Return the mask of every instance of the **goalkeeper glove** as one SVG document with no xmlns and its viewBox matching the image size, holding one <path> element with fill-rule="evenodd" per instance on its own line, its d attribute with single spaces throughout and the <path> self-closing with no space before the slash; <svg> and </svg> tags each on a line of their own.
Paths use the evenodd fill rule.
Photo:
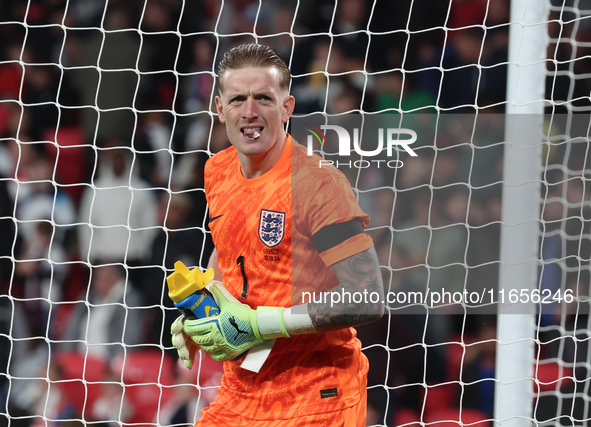
<svg viewBox="0 0 591 427">
<path fill-rule="evenodd" d="M 181 360 L 183 360 L 184 364 L 187 369 L 192 369 L 199 346 L 192 341 L 183 331 L 183 321 L 187 318 L 183 315 L 180 315 L 173 323 L 171 327 L 172 343 L 177 350 L 178 355 Z"/>
<path fill-rule="evenodd" d="M 193 320 L 185 319 L 183 323 L 183 331 L 202 349 L 210 353 L 213 360 L 220 361 L 227 361 L 235 358 L 256 345 L 261 343 L 265 340 L 280 337 L 290 337 L 284 325 L 282 307 L 259 307 L 255 310 L 251 309 L 248 305 L 242 304 L 227 291 L 220 282 L 213 282 L 211 290 L 218 304 L 220 311 L 219 315 L 206 318 Z"/>
</svg>

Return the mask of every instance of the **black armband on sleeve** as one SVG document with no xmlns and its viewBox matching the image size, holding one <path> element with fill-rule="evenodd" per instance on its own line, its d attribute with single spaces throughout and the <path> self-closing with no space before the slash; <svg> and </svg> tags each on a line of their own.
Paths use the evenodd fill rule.
<svg viewBox="0 0 591 427">
<path fill-rule="evenodd" d="M 319 254 L 320 253 L 337 246 L 350 238 L 365 232 L 358 218 L 355 218 L 349 221 L 341 223 L 333 224 L 326 226 L 313 235 L 312 238 Z"/>
</svg>

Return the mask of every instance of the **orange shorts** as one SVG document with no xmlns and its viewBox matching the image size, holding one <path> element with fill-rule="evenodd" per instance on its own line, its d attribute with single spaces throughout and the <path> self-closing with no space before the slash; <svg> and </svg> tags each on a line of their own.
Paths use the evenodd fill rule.
<svg viewBox="0 0 591 427">
<path fill-rule="evenodd" d="M 367 391 L 364 389 L 357 404 L 344 410 L 306 416 L 294 419 L 278 420 L 253 420 L 242 416 L 233 412 L 214 402 L 208 407 L 203 410 L 201 418 L 195 423 L 194 427 L 220 427 L 224 426 L 247 427 L 365 427 L 366 423 L 367 407 Z"/>
</svg>

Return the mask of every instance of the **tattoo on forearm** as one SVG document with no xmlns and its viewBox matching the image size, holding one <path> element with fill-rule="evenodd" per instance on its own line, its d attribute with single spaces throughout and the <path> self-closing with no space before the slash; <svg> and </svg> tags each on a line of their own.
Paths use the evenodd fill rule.
<svg viewBox="0 0 591 427">
<path fill-rule="evenodd" d="M 361 293 L 367 295 L 375 294 L 379 295 L 378 301 L 374 303 L 366 299 L 359 303 L 355 303 L 353 299 L 341 302 L 332 306 L 330 300 L 320 303 L 308 303 L 308 311 L 315 329 L 320 332 L 339 329 L 364 324 L 377 320 L 382 316 L 384 308 L 384 297 L 382 280 L 376 252 L 373 247 L 334 264 L 330 268 L 337 276 L 339 280 L 339 285 L 330 291 L 341 293 Z"/>
</svg>

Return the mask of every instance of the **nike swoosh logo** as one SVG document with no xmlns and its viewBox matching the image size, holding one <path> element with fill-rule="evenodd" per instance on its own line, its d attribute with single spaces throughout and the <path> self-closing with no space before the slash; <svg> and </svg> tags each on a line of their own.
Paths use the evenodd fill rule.
<svg viewBox="0 0 591 427">
<path fill-rule="evenodd" d="M 211 217 L 209 218 L 208 223 L 212 223 L 213 222 L 217 219 L 221 218 L 221 217 L 225 215 L 223 214 L 212 218 Z"/>
</svg>

